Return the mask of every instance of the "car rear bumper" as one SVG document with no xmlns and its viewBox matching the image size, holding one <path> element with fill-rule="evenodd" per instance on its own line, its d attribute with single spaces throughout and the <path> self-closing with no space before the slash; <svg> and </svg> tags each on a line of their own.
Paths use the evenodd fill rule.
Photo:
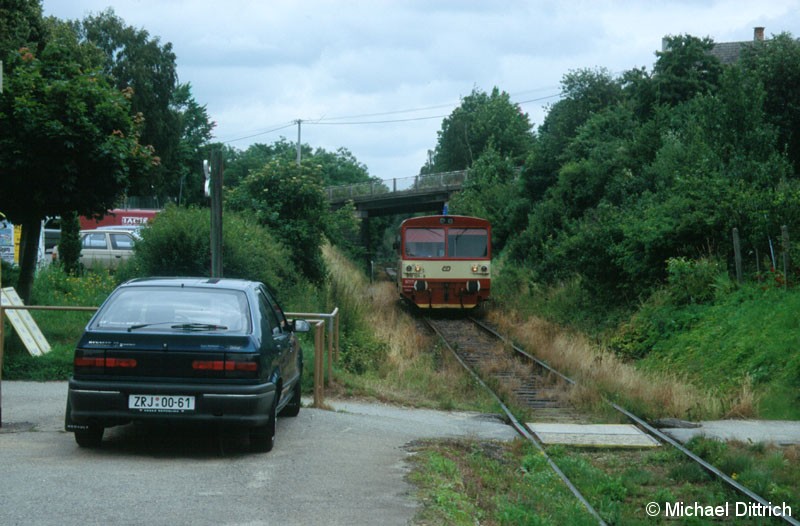
<svg viewBox="0 0 800 526">
<path fill-rule="evenodd" d="M 82 381 L 73 379 L 69 380 L 68 405 L 65 427 L 68 432 L 94 425 L 109 427 L 135 421 L 161 421 L 195 423 L 214 423 L 247 427 L 259 426 L 267 423 L 270 411 L 276 395 L 276 385 L 271 382 L 253 385 L 190 384 Z M 129 409 L 129 395 L 170 395 L 193 396 L 195 400 L 195 408 L 191 411 L 158 411 L 151 412 Z"/>
</svg>

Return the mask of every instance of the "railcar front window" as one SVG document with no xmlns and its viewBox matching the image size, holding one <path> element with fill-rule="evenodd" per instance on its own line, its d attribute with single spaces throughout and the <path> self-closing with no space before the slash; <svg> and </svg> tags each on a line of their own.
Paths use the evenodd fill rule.
<svg viewBox="0 0 800 526">
<path fill-rule="evenodd" d="M 488 233 L 486 229 L 470 228 L 449 228 L 447 237 L 448 257 L 465 258 L 471 258 L 486 257 L 488 253 Z"/>
<path fill-rule="evenodd" d="M 445 253 L 445 233 L 444 229 L 438 228 L 410 228 L 406 230 L 405 249 L 405 255 L 410 257 L 429 258 L 443 257 Z"/>
</svg>

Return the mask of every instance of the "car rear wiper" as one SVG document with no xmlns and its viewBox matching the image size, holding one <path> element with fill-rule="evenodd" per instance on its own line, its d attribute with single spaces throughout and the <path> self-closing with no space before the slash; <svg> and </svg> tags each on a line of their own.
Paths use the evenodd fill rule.
<svg viewBox="0 0 800 526">
<path fill-rule="evenodd" d="M 183 324 L 172 325 L 170 328 L 191 331 L 218 330 L 226 330 L 229 328 L 226 326 L 213 324 L 199 323 L 187 323 Z"/>
<path fill-rule="evenodd" d="M 171 323 L 175 323 L 172 321 L 166 321 L 164 322 L 148 323 L 144 323 L 132 325 L 127 327 L 127 332 L 131 332 L 134 330 L 151 326 L 168 324 Z"/>
</svg>

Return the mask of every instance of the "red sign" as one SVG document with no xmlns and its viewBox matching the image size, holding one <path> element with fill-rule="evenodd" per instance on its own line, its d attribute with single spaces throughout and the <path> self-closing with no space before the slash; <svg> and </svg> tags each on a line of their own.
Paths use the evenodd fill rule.
<svg viewBox="0 0 800 526">
<path fill-rule="evenodd" d="M 115 209 L 109 211 L 102 219 L 98 220 L 84 217 L 80 217 L 81 230 L 88 230 L 95 229 L 101 226 L 128 226 L 145 225 L 154 218 L 160 210 L 130 209 Z"/>
</svg>

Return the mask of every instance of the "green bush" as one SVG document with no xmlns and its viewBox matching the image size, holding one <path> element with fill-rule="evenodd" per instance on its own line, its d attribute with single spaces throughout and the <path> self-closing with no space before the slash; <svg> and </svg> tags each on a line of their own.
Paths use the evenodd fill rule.
<svg viewBox="0 0 800 526">
<path fill-rule="evenodd" d="M 388 345 L 376 339 L 366 332 L 358 331 L 348 335 L 348 339 L 341 341 L 341 364 L 343 368 L 349 372 L 356 374 L 363 374 L 368 371 L 374 371 L 378 369 L 388 351 Z"/>
<path fill-rule="evenodd" d="M 693 260 L 682 257 L 667 259 L 667 279 L 668 289 L 675 304 L 704 303 L 714 298 L 715 292 L 714 285 L 722 272 L 722 268 L 718 261 L 708 258 Z"/>
<path fill-rule="evenodd" d="M 16 287 L 19 275 L 19 266 L 9 263 L 4 260 L 0 260 L 0 271 L 2 275 L 0 277 L 0 285 L 3 287 Z"/>
<path fill-rule="evenodd" d="M 119 273 L 122 278 L 138 276 L 210 276 L 210 219 L 208 209 L 169 207 L 156 217 L 149 227 L 142 231 L 142 240 L 136 243 L 134 258 Z M 303 280 L 291 264 L 291 255 L 283 242 L 279 241 L 274 234 L 242 213 L 226 212 L 223 217 L 223 243 L 222 268 L 224 277 L 262 281 L 275 290 L 279 298 L 287 298 L 295 287 L 303 287 Z"/>
<path fill-rule="evenodd" d="M 22 350 L 18 350 L 10 355 L 3 365 L 3 380 L 11 380 L 42 381 L 67 380 L 73 371 L 73 359 L 72 348 L 58 348 L 43 356 L 35 357 Z"/>
</svg>

